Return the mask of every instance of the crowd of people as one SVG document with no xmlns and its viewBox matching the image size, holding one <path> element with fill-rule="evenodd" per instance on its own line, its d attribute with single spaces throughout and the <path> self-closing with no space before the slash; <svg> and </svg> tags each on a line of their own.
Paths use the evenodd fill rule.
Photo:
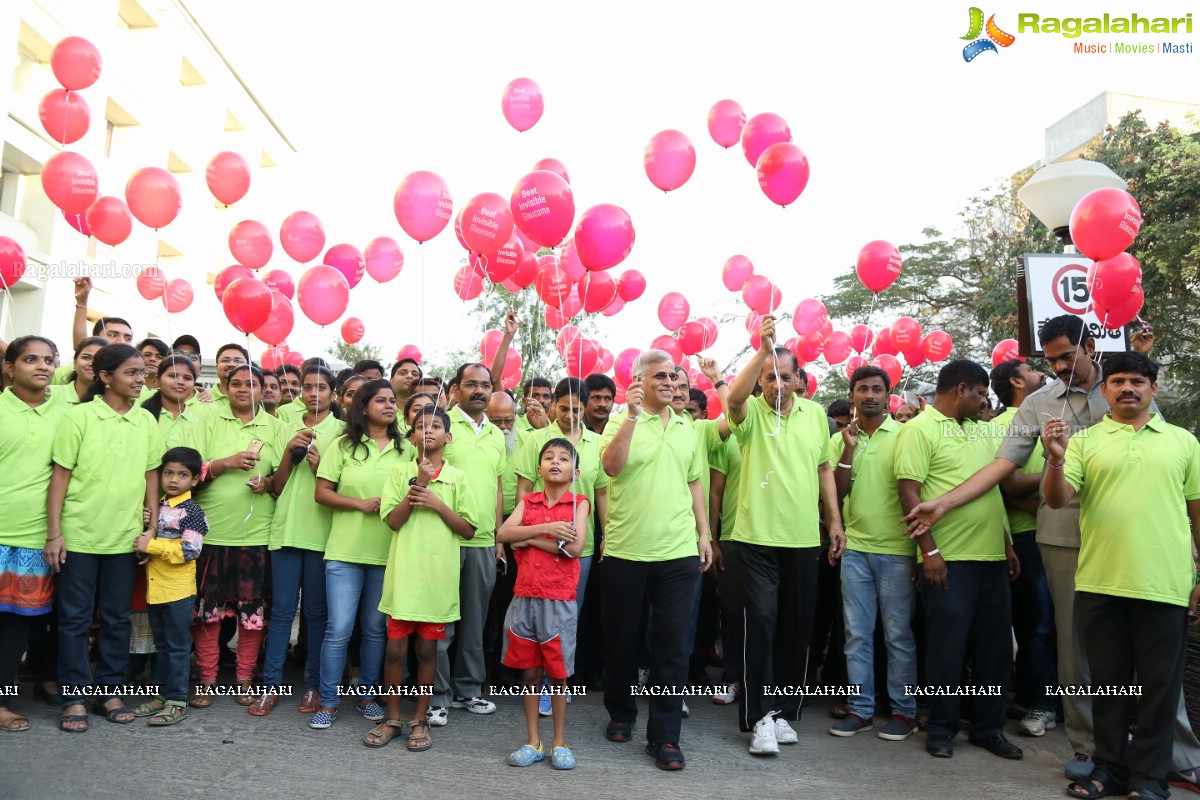
<svg viewBox="0 0 1200 800">
<path fill-rule="evenodd" d="M 1200 747 L 1183 707 L 1182 684 L 1187 618 L 1197 605 L 1192 536 L 1200 527 L 1200 446 L 1193 435 L 1164 421 L 1153 401 L 1158 378 L 1148 327 L 1134 336 L 1134 351 L 1099 359 L 1081 319 L 1065 315 L 1044 324 L 1039 341 L 1054 380 L 1019 359 L 987 369 L 964 359 L 941 368 L 932 400 L 914 398 L 889 414 L 890 377 L 866 365 L 850 374 L 848 397 L 824 409 L 807 399 L 807 375 L 765 316 L 758 331 L 762 345 L 729 386 L 711 359 L 699 360 L 725 412 L 709 421 L 706 397 L 662 350 L 640 353 L 619 413 L 612 378 L 530 378 L 519 398 L 499 386 L 504 356 L 521 330 L 511 314 L 494 364 L 465 363 L 444 380 L 405 358 L 390 367 L 367 360 L 337 374 L 321 358 L 264 372 L 238 343 L 216 349 L 217 386 L 200 387 L 201 346 L 194 336 L 139 342 L 127 321 L 102 317 L 88 334 L 85 285 L 78 297 L 73 358 L 42 336 L 23 336 L 5 345 L 0 421 L 0 685 L 15 687 L 23 659 L 37 698 L 61 707 L 63 732 L 87 731 L 89 709 L 117 724 L 175 725 L 230 691 L 251 715 L 265 716 L 292 695 L 284 673 L 299 612 L 304 685 L 298 705 L 314 730 L 333 727 L 345 696 L 373 726 L 361 741 L 378 748 L 401 736 L 410 751 L 427 750 L 453 710 L 492 715 L 501 684 L 524 695 L 525 739 L 507 763 L 574 767 L 564 728 L 572 686 L 602 686 L 609 741 L 631 742 L 637 727 L 639 686 L 649 688 L 645 748 L 662 770 L 683 769 L 684 688 L 721 669 L 711 700 L 733 706 L 751 754 L 768 757 L 799 738 L 793 726 L 821 685 L 843 689 L 828 733 L 903 741 L 922 727 L 930 756 L 950 758 L 964 718 L 970 743 L 1008 760 L 1023 756 L 1004 728 L 1017 708 L 1020 734 L 1038 737 L 1064 720 L 1074 755 L 1065 767 L 1072 796 L 1166 798 L 1168 783 L 1200 790 Z M 143 670 L 152 651 L 157 695 L 131 706 L 124 688 Z M 0 695 L 0 729 L 17 733 L 31 726 L 13 692 Z M 549 746 L 538 731 L 541 716 L 554 718 Z M 237 682 L 217 685 L 228 658 Z"/>
</svg>

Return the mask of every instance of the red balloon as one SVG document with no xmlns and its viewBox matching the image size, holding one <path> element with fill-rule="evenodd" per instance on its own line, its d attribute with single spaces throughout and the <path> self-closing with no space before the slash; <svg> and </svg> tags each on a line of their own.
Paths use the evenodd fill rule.
<svg viewBox="0 0 1200 800">
<path fill-rule="evenodd" d="M 209 162 L 206 169 L 206 182 L 210 191 L 217 200 L 227 206 L 235 203 L 244 197 L 248 191 L 251 179 L 250 165 L 240 154 L 230 151 L 224 151 L 216 154 Z"/>
<path fill-rule="evenodd" d="M 534 164 L 530 171 L 537 171 L 541 170 L 553 172 L 558 175 L 569 184 L 570 180 L 566 166 L 560 160 L 553 158 L 543 158 Z"/>
<path fill-rule="evenodd" d="M 1133 288 L 1128 297 L 1118 307 L 1107 309 L 1093 302 L 1093 311 L 1101 321 L 1102 325 L 1109 330 L 1116 330 L 1131 322 L 1139 315 L 1144 303 L 1144 294 L 1141 285 L 1137 284 Z"/>
<path fill-rule="evenodd" d="M 263 223 L 253 220 L 245 220 L 236 224 L 229 233 L 228 242 L 231 253 L 238 263 L 253 270 L 258 270 L 269 262 L 273 252 L 273 243 L 270 231 Z"/>
<path fill-rule="evenodd" d="M 690 305 L 685 296 L 678 292 L 669 292 L 662 297 L 658 306 L 658 318 L 665 328 L 671 331 L 678 330 L 687 320 L 690 313 Z"/>
<path fill-rule="evenodd" d="M 891 327 L 891 340 L 901 352 L 910 350 L 921 342 L 921 327 L 918 321 L 911 317 L 903 316 L 895 321 Z"/>
<path fill-rule="evenodd" d="M 286 254 L 295 261 L 303 264 L 317 257 L 324 248 L 326 237 L 322 223 L 316 215 L 306 211 L 295 211 L 282 222 L 279 235 L 281 244 Z"/>
<path fill-rule="evenodd" d="M 715 345 L 718 337 L 718 327 L 714 320 L 706 317 L 702 317 L 697 320 L 701 325 L 704 330 L 704 339 L 703 350 Z"/>
<path fill-rule="evenodd" d="M 751 309 L 761 314 L 765 314 L 771 311 L 770 307 L 773 299 L 773 285 L 769 279 L 762 275 L 754 275 L 746 282 L 742 291 L 743 299 Z"/>
<path fill-rule="evenodd" d="M 735 255 L 726 260 L 722 270 L 722 279 L 725 286 L 729 291 L 743 291 L 747 283 L 754 275 L 754 267 L 750 260 L 742 255 Z"/>
<path fill-rule="evenodd" d="M 513 389 L 520 385 L 522 374 L 522 358 L 519 352 L 511 348 L 506 355 L 502 371 L 501 384 L 504 388 Z"/>
<path fill-rule="evenodd" d="M 924 339 L 915 347 L 903 353 L 903 357 L 908 366 L 914 368 L 918 367 L 925 363 L 927 359 L 925 355 L 923 345 Z"/>
<path fill-rule="evenodd" d="M 365 327 L 361 319 L 354 317 L 349 317 L 341 324 L 341 334 L 344 341 L 349 344 L 354 344 L 361 340 L 365 334 Z"/>
<path fill-rule="evenodd" d="M 98 80 L 102 69 L 102 60 L 98 49 L 89 41 L 80 37 L 71 36 L 60 40 L 53 48 L 50 59 L 51 68 L 56 78 L 63 87 L 70 90 L 78 90 L 90 87 Z"/>
<path fill-rule="evenodd" d="M 566 307 L 554 307 L 546 306 L 544 315 L 548 326 L 553 330 L 560 330 L 570 322 L 574 315 L 571 309 Z"/>
<path fill-rule="evenodd" d="M 605 270 L 617 265 L 627 257 L 634 243 L 635 233 L 630 217 L 622 208 L 611 204 L 601 204 L 588 208 L 581 216 L 574 235 L 576 248 L 581 262 L 590 270 Z"/>
<path fill-rule="evenodd" d="M 760 156 L 768 147 L 776 143 L 791 142 L 792 138 L 790 130 L 784 118 L 772 113 L 763 113 L 751 117 L 742 128 L 740 139 L 744 155 L 751 167 L 756 167 Z"/>
<path fill-rule="evenodd" d="M 27 269 L 27 259 L 23 249 L 19 243 L 8 237 L 0 236 L 0 290 L 7 290 L 18 282 Z"/>
<path fill-rule="evenodd" d="M 650 345 L 650 349 L 654 349 L 661 350 L 669 354 L 674 363 L 678 363 L 682 361 L 685 355 L 678 340 L 668 334 L 664 334 L 654 339 Z"/>
<path fill-rule="evenodd" d="M 100 196 L 94 201 L 85 214 L 88 228 L 99 241 L 112 246 L 119 245 L 128 238 L 132 230 L 132 217 L 126 203 L 119 198 L 111 196 Z"/>
<path fill-rule="evenodd" d="M 732 100 L 725 99 L 717 102 L 710 109 L 708 114 L 707 125 L 710 136 L 718 145 L 728 148 L 739 142 L 743 128 L 746 123 L 746 117 L 741 105 Z"/>
<path fill-rule="evenodd" d="M 583 338 L 582 331 L 577 327 L 573 325 L 566 325 L 561 328 L 556 339 L 556 347 L 560 355 L 565 354 L 567 347 L 574 341 Z"/>
<path fill-rule="evenodd" d="M 284 270 L 276 269 L 269 272 L 263 277 L 263 281 L 270 288 L 283 294 L 289 301 L 293 299 L 295 295 L 295 286 L 292 276 Z"/>
<path fill-rule="evenodd" d="M 271 291 L 272 304 L 270 314 L 266 322 L 253 332 L 256 338 L 268 344 L 277 345 L 284 342 L 294 327 L 294 310 L 290 301 L 283 295 L 276 291 Z"/>
<path fill-rule="evenodd" d="M 154 300 L 162 297 L 166 289 L 166 282 L 162 272 L 158 266 L 150 265 L 142 269 L 136 280 L 137 290 L 142 297 L 148 300 Z"/>
<path fill-rule="evenodd" d="M 87 225 L 86 218 L 86 209 L 84 213 L 69 213 L 65 211 L 61 212 L 63 217 L 73 229 L 86 236 L 91 236 L 91 232 Z"/>
<path fill-rule="evenodd" d="M 825 325 L 829 324 L 827 309 L 821 301 L 810 298 L 800 302 L 794 310 L 792 320 L 795 331 L 802 337 L 810 337 L 820 332 Z"/>
<path fill-rule="evenodd" d="M 445 181 L 433 172 L 418 171 L 409 174 L 401 181 L 394 195 L 394 212 L 398 222 L 409 236 L 420 243 L 430 240 L 442 231 L 450 221 L 453 213 L 453 202 Z"/>
<path fill-rule="evenodd" d="M 1127 253 L 1119 253 L 1114 257 L 1094 263 L 1088 272 L 1088 284 L 1093 302 L 1102 307 L 1112 309 L 1128 301 L 1135 286 L 1141 286 L 1142 270 L 1138 261 Z"/>
<path fill-rule="evenodd" d="M 453 281 L 455 292 L 464 302 L 476 299 L 482 292 L 484 288 L 484 274 L 477 267 L 463 266 L 456 271 Z"/>
<path fill-rule="evenodd" d="M 285 363 L 290 364 L 299 368 L 303 365 L 305 358 L 299 351 L 289 351 L 285 356 Z"/>
<path fill-rule="evenodd" d="M 457 240 L 462 248 L 470 252 L 470 248 L 463 236 L 461 222 L 463 209 L 461 206 L 454 214 L 452 227 L 456 235 Z"/>
<path fill-rule="evenodd" d="M 192 286 L 187 280 L 180 278 L 175 278 L 168 283 L 163 297 L 166 310 L 170 313 L 176 313 L 184 311 L 193 303 L 194 293 Z"/>
<path fill-rule="evenodd" d="M 1095 261 L 1102 261 L 1112 258 L 1128 248 L 1134 241 L 1139 233 L 1142 222 L 1141 210 L 1135 198 L 1124 190 L 1112 186 L 1091 191 L 1078 201 L 1070 217 L 1069 227 L 1072 241 L 1079 251 Z"/>
<path fill-rule="evenodd" d="M 540 88 L 533 80 L 526 78 L 517 78 L 507 84 L 502 94 L 502 112 L 507 122 L 518 132 L 525 132 L 534 126 L 542 116 L 544 109 L 544 102 Z"/>
<path fill-rule="evenodd" d="M 600 361 L 594 371 L 598 373 L 605 374 L 612 370 L 614 363 L 614 357 L 610 350 L 602 349 L 600 357 Z"/>
<path fill-rule="evenodd" d="M 858 254 L 856 267 L 857 275 L 866 288 L 877 293 L 886 289 L 898 278 L 902 267 L 902 259 L 897 247 L 886 241 L 876 240 L 865 245 Z"/>
<path fill-rule="evenodd" d="M 647 176 L 653 185 L 664 192 L 668 192 L 678 188 L 686 183 L 693 173 L 696 165 L 696 151 L 688 137 L 680 131 L 668 129 L 655 134 L 644 149 L 643 165 Z"/>
<path fill-rule="evenodd" d="M 854 325 L 850 332 L 850 337 L 853 348 L 856 352 L 861 353 L 865 351 L 872 343 L 874 336 L 873 331 L 866 325 Z"/>
<path fill-rule="evenodd" d="M 486 255 L 494 252 L 507 243 L 513 232 L 513 216 L 505 199 L 496 193 L 482 193 L 471 198 L 463 208 L 461 222 L 462 236 L 470 250 Z"/>
<path fill-rule="evenodd" d="M 397 361 L 403 360 L 407 358 L 411 358 L 419 364 L 423 361 L 422 352 L 414 345 L 409 344 L 402 347 L 398 352 L 396 358 Z"/>
<path fill-rule="evenodd" d="M 256 279 L 253 272 L 240 264 L 235 264 L 223 269 L 216 275 L 213 285 L 218 301 L 223 302 L 224 295 L 227 287 L 240 278 Z"/>
<path fill-rule="evenodd" d="M 313 322 L 322 326 L 332 323 L 344 314 L 348 304 L 350 287 L 344 275 L 333 267 L 324 264 L 311 267 L 302 276 L 297 286 L 297 301 L 303 313 Z"/>
<path fill-rule="evenodd" d="M 43 164 L 41 174 L 41 183 L 48 198 L 59 208 L 65 212 L 76 214 L 83 214 L 96 198 L 98 193 L 97 173 L 90 161 L 77 153 L 66 151 L 61 151 L 49 157 Z"/>
<path fill-rule="evenodd" d="M 618 292 L 622 300 L 626 302 L 631 302 L 641 297 L 646 288 L 646 280 L 640 271 L 630 269 L 623 272 L 618 282 Z"/>
<path fill-rule="evenodd" d="M 697 319 L 685 323 L 680 330 L 679 341 L 684 353 L 688 355 L 694 355 L 700 353 L 705 347 L 705 328 Z"/>
<path fill-rule="evenodd" d="M 351 289 L 361 282 L 365 272 L 365 261 L 361 252 L 351 244 L 335 244 L 327 250 L 322 260 L 324 264 L 331 266 L 341 272 L 346 279 Z"/>
<path fill-rule="evenodd" d="M 488 278 L 496 283 L 503 282 L 515 274 L 524 256 L 524 249 L 520 239 L 514 233 L 503 246 L 488 256 L 481 256 L 475 253 L 470 257 L 472 266 L 478 261 L 484 265 L 484 270 Z"/>
<path fill-rule="evenodd" d="M 618 296 L 610 305 L 603 309 L 602 312 L 606 317 L 611 317 L 618 313 L 624 308 L 626 301 Z"/>
<path fill-rule="evenodd" d="M 265 284 L 251 276 L 237 279 L 226 285 L 222 295 L 222 306 L 227 318 L 234 327 L 241 332 L 247 334 L 260 328 L 270 317 L 272 309 L 272 292 Z"/>
<path fill-rule="evenodd" d="M 876 334 L 871 353 L 874 356 L 885 354 L 894 356 L 899 354 L 900 350 L 891 339 L 892 336 L 890 327 L 884 327 Z"/>
<path fill-rule="evenodd" d="M 575 244 L 574 239 L 568 239 L 564 244 L 558 259 L 558 264 L 563 270 L 571 281 L 574 282 L 581 280 L 588 270 L 583 265 L 579 260 Z"/>
<path fill-rule="evenodd" d="M 718 393 L 713 389 L 709 389 L 704 392 L 707 400 L 707 419 L 712 420 L 718 419 L 723 412 Z"/>
<path fill-rule="evenodd" d="M 177 216 L 181 208 L 181 189 L 176 177 L 166 170 L 158 167 L 146 167 L 136 171 L 130 176 L 125 189 L 125 198 L 130 211 L 142 224 L 154 229 L 160 229 L 171 223 Z"/>
<path fill-rule="evenodd" d="M 518 266 L 517 270 L 511 278 L 518 290 L 524 289 L 533 284 L 539 272 L 540 268 L 535 251 L 527 249 Z"/>
<path fill-rule="evenodd" d="M 81 95 L 66 89 L 52 89 L 43 97 L 39 104 L 39 118 L 43 127 L 55 142 L 65 145 L 76 142 L 86 134 L 90 125 L 90 109 Z"/>
<path fill-rule="evenodd" d="M 797 199 L 805 189 L 810 175 L 810 168 L 807 158 L 801 149 L 790 142 L 781 142 L 768 146 L 759 157 L 756 167 L 759 185 L 764 194 L 773 202 L 782 207 L 786 207 Z"/>
<path fill-rule="evenodd" d="M 888 374 L 891 386 L 895 386 L 899 384 L 902 376 L 902 366 L 899 361 L 894 355 L 888 354 L 881 354 L 874 359 L 871 364 L 882 369 Z"/>
<path fill-rule="evenodd" d="M 994 348 L 992 352 L 992 360 L 993 368 L 1004 362 L 1016 359 L 1023 362 L 1027 359 L 1019 355 L 1019 345 L 1017 339 L 1006 339 L 999 342 Z"/>
<path fill-rule="evenodd" d="M 809 373 L 807 376 L 807 391 L 806 398 L 811 399 L 815 394 L 818 388 L 819 382 L 817 376 Z"/>
<path fill-rule="evenodd" d="M 288 353 L 288 349 L 285 344 L 284 346 L 272 346 L 267 348 L 263 353 L 260 360 L 261 365 L 264 370 L 275 371 L 281 364 L 285 363 L 285 359 Z"/>
<path fill-rule="evenodd" d="M 826 361 L 831 365 L 839 364 L 850 355 L 852 348 L 851 336 L 844 331 L 834 331 L 824 342 L 823 351 Z"/>
<path fill-rule="evenodd" d="M 398 276 L 404 266 L 404 257 L 399 244 L 393 239 L 389 237 L 377 237 L 367 244 L 364 252 L 365 268 L 367 273 L 379 283 L 385 283 Z"/>
<path fill-rule="evenodd" d="M 859 367 L 869 364 L 867 360 L 861 356 L 857 355 L 851 357 L 847 360 L 845 368 L 848 380 L 852 375 Z"/>
<path fill-rule="evenodd" d="M 515 185 L 509 199 L 509 208 L 514 225 L 538 245 L 549 247 L 558 247 L 568 235 L 575 215 L 573 192 L 565 178 L 553 171 L 536 170 L 520 178 Z"/>
<path fill-rule="evenodd" d="M 922 349 L 926 357 L 932 362 L 940 362 L 949 356 L 953 347 L 952 339 L 948 334 L 940 330 L 928 332 L 923 340 Z"/>
<path fill-rule="evenodd" d="M 890 414 L 894 415 L 905 402 L 904 398 L 898 395 L 893 394 L 888 396 L 888 409 Z"/>
<path fill-rule="evenodd" d="M 536 290 L 540 298 L 550 307 L 561 307 L 563 302 L 570 293 L 572 284 L 566 273 L 557 264 L 548 264 L 539 271 L 535 283 Z"/>
<path fill-rule="evenodd" d="M 599 361 L 599 348 L 594 341 L 586 339 L 577 339 L 568 343 L 564 357 L 568 375 L 573 377 L 582 378 L 593 372 Z"/>
<path fill-rule="evenodd" d="M 597 313 L 608 307 L 617 299 L 618 286 L 616 280 L 607 272 L 588 272 L 577 285 L 577 293 L 583 304 L 584 311 L 588 313 Z"/>
</svg>

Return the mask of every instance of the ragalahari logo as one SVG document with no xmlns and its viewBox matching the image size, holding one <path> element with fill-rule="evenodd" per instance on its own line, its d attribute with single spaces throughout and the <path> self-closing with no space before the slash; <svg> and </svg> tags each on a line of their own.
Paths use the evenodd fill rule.
<svg viewBox="0 0 1200 800">
<path fill-rule="evenodd" d="M 995 15 L 988 17 L 985 26 L 983 10 L 976 7 L 969 8 L 970 26 L 967 34 L 960 38 L 972 41 L 963 48 L 963 57 L 966 62 L 970 62 L 984 52 L 998 52 L 997 47 L 1007 47 L 1013 44 L 1015 37 L 999 28 L 995 22 Z M 986 31 L 986 38 L 979 37 Z"/>
</svg>

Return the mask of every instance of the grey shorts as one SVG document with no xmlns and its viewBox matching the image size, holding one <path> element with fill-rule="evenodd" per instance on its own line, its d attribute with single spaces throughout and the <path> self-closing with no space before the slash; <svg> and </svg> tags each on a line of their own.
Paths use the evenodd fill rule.
<svg viewBox="0 0 1200 800">
<path fill-rule="evenodd" d="M 573 675 L 578 615 L 576 601 L 520 597 L 514 597 L 507 611 L 504 624 L 507 632 L 502 660 L 505 665 L 517 669 L 544 668 L 548 677 L 563 680 Z"/>
</svg>

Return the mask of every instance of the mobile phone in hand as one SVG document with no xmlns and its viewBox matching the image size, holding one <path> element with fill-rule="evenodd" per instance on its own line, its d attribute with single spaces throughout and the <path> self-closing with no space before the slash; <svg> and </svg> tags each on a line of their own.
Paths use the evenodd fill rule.
<svg viewBox="0 0 1200 800">
<path fill-rule="evenodd" d="M 252 439 L 247 447 L 247 451 L 254 455 L 258 455 L 265 445 L 264 441 L 257 439 Z"/>
</svg>

